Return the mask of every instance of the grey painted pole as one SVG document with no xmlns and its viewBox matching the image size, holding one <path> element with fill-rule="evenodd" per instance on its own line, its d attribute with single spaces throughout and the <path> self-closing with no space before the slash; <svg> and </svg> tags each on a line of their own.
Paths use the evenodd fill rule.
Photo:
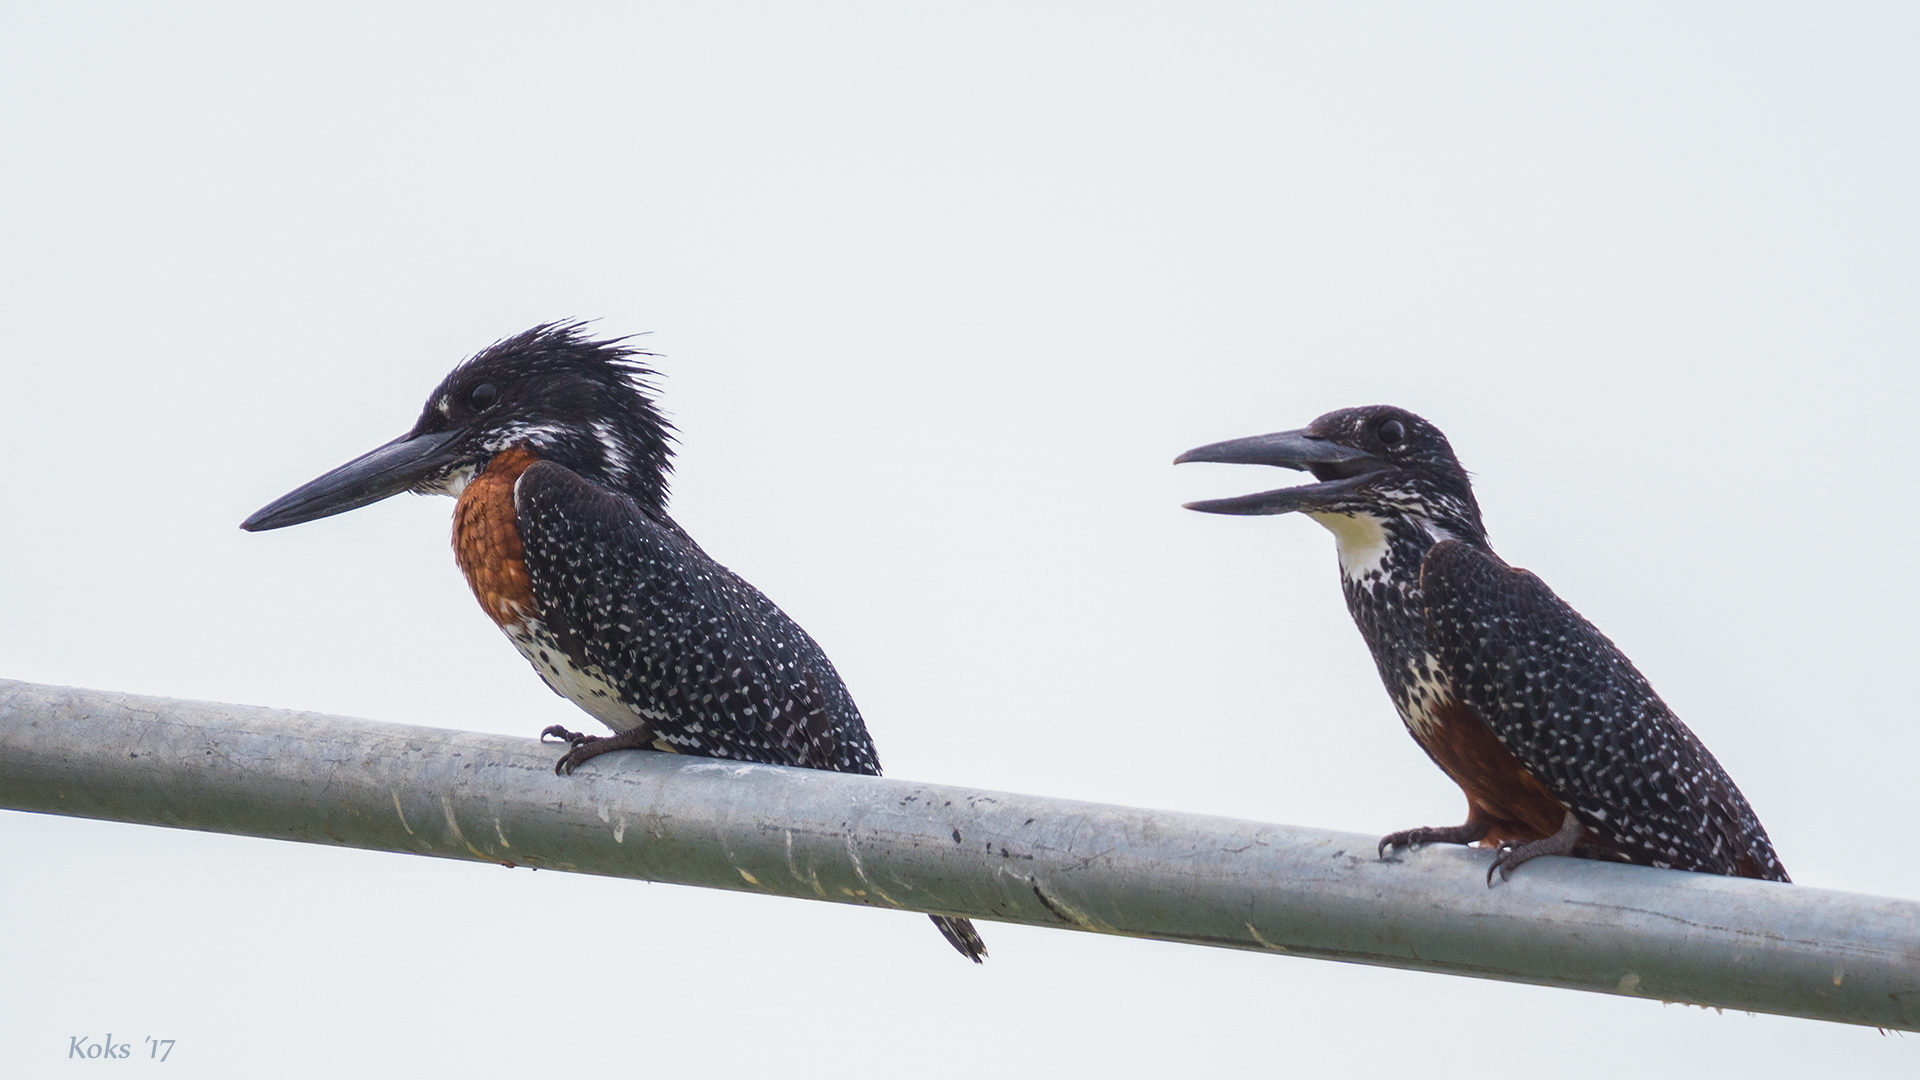
<svg viewBox="0 0 1920 1080">
<path fill-rule="evenodd" d="M 1920 1031 L 1920 903 L 1703 875 L 1555 858 L 1538 860 L 1492 890 L 1483 885 L 1487 853 L 1443 846 L 1380 862 L 1371 836 L 822 772 L 633 751 L 597 758 L 569 779 L 552 774 L 558 749 L 524 738 L 386 724 L 312 714 L 0 681 L 0 808 L 598 874 L 1390 966 Z"/>
</svg>

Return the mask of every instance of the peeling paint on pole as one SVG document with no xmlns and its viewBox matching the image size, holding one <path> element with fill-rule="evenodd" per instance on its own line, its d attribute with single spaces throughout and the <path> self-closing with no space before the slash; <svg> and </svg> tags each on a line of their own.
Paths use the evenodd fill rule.
<svg viewBox="0 0 1920 1080">
<path fill-rule="evenodd" d="M 1540 859 L 1497 888 L 1484 886 L 1486 852 L 1440 847 L 1378 861 L 1371 836 L 667 754 L 625 753 L 597 758 L 571 778 L 553 775 L 554 749 L 532 739 L 376 723 L 338 717 L 0 681 L 0 808 L 623 877 L 1388 966 L 1920 1031 L 1920 903 L 1770 883 L 1566 859 Z"/>
</svg>

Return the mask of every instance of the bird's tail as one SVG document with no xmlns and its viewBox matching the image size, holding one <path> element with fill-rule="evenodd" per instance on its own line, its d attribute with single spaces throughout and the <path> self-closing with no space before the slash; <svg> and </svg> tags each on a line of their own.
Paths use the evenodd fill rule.
<svg viewBox="0 0 1920 1080">
<path fill-rule="evenodd" d="M 977 964 L 982 963 L 987 954 L 987 947 L 969 919 L 936 915 L 929 915 L 931 920 L 950 944 L 963 955 Z"/>
</svg>

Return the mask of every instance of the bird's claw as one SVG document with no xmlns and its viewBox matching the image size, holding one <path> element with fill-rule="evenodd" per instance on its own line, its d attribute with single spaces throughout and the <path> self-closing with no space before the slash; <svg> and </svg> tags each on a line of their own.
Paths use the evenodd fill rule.
<svg viewBox="0 0 1920 1080">
<path fill-rule="evenodd" d="M 595 736 L 571 731 L 559 725 L 552 725 L 542 731 L 542 741 L 552 736 L 569 744 L 570 749 L 555 765 L 555 775 L 571 776 L 576 768 L 588 760 L 612 751 L 627 749 L 650 749 L 655 736 L 646 727 L 637 727 L 609 736 Z"/>
<path fill-rule="evenodd" d="M 1503 882 L 1510 880 L 1510 872 L 1517 869 L 1523 864 L 1543 855 L 1571 856 L 1585 829 L 1575 814 L 1570 809 L 1566 814 L 1561 827 L 1555 834 L 1541 839 L 1521 843 L 1510 840 L 1502 841 L 1496 849 L 1496 857 L 1488 872 L 1487 879 L 1488 888 L 1492 887 L 1494 874 L 1498 871 Z"/>
<path fill-rule="evenodd" d="M 1447 830 L 1424 827 L 1394 832 L 1380 839 L 1377 849 L 1377 857 L 1384 858 L 1389 849 L 1406 848 L 1410 850 L 1442 837 Z"/>
<path fill-rule="evenodd" d="M 540 734 L 540 741 L 545 743 L 551 740 L 568 744 L 570 749 L 555 765 L 555 775 L 569 776 L 581 763 L 598 754 L 582 752 L 584 748 L 593 743 L 602 741 L 602 738 L 571 730 L 557 724 L 546 727 Z"/>
<path fill-rule="evenodd" d="M 1404 847 L 1409 849 L 1432 843 L 1449 843 L 1468 844 L 1483 838 L 1487 831 L 1486 826 L 1469 822 L 1460 826 L 1444 827 L 1422 827 L 1391 833 L 1381 839 L 1377 849 L 1377 857 L 1384 859 L 1390 849 Z"/>
<path fill-rule="evenodd" d="M 1524 860 L 1517 860 L 1513 858 L 1516 845 L 1509 841 L 1504 841 L 1495 850 L 1495 858 L 1487 873 L 1487 887 L 1492 888 L 1495 872 L 1499 874 L 1502 882 L 1508 881 L 1510 871 L 1517 868 Z"/>
<path fill-rule="evenodd" d="M 589 736 L 582 736 L 579 741 L 573 742 L 572 748 L 556 762 L 555 771 L 556 775 L 565 776 L 571 776 L 576 768 L 592 755 L 581 754 L 582 749 L 594 738 Z"/>
</svg>

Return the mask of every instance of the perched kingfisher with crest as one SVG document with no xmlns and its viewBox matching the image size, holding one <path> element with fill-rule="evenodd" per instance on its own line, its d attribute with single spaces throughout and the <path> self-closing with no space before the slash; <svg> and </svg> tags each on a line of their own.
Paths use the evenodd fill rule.
<svg viewBox="0 0 1920 1080">
<path fill-rule="evenodd" d="M 1306 514 L 1335 534 L 1344 597 L 1399 715 L 1416 741 L 1465 794 L 1469 811 L 1463 825 L 1409 829 L 1382 838 L 1378 852 L 1438 842 L 1497 846 L 1487 882 L 1541 855 L 1564 855 L 1784 882 L 1790 880 L 1754 811 L 1715 758 L 1657 695 L 1624 653 L 1530 572 L 1509 566 L 1491 549 L 1471 486 L 1446 437 L 1429 422 L 1400 408 L 1377 406 L 1328 412 L 1303 429 L 1221 442 L 1190 450 L 1175 461 L 1272 465 L 1312 473 L 1317 483 L 1186 505 L 1200 512 L 1235 515 Z"/>
<path fill-rule="evenodd" d="M 249 532 L 281 528 L 352 510 L 405 491 L 452 496 L 454 556 L 481 607 L 554 690 L 612 729 L 613 736 L 589 736 L 554 724 L 541 733 L 569 744 L 555 770 L 564 776 L 597 755 L 629 748 L 873 775 L 881 773 L 873 742 L 844 683 L 815 641 L 757 589 L 710 558 L 666 512 L 673 429 L 655 404 L 645 353 L 618 339 L 593 341 L 580 323 L 550 323 L 498 342 L 459 365 L 433 390 L 413 430 L 277 499 L 242 524 Z M 955 949 L 978 964 L 986 945 L 967 919 L 933 914 L 932 920 Z"/>
</svg>

